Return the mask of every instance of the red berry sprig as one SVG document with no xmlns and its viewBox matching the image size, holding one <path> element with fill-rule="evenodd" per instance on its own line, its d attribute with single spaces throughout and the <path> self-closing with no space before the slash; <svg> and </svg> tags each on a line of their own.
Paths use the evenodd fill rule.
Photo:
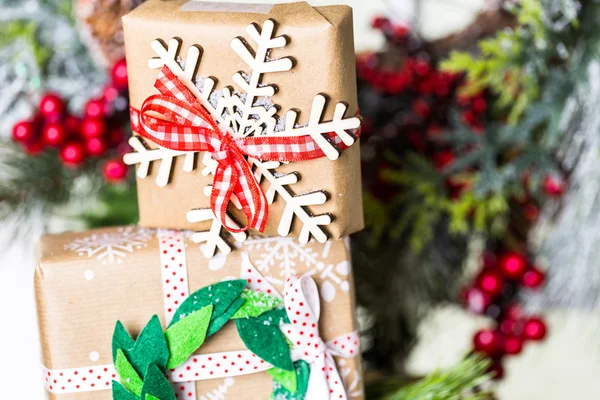
<svg viewBox="0 0 600 400">
<path fill-rule="evenodd" d="M 37 114 L 31 119 L 17 122 L 13 127 L 13 140 L 22 145 L 24 151 L 33 156 L 49 148 L 56 148 L 61 161 L 66 167 L 77 168 L 90 159 L 97 159 L 114 156 L 125 151 L 126 143 L 122 128 L 128 121 L 127 69 L 124 59 L 114 65 L 111 72 L 111 83 L 106 86 L 101 97 L 91 99 L 85 104 L 82 119 L 69 113 L 64 99 L 55 93 L 49 92 L 43 95 L 40 101 Z M 109 183 L 123 181 L 127 175 L 127 168 L 121 161 L 111 160 L 103 164 L 102 174 Z"/>
<path fill-rule="evenodd" d="M 544 284 L 545 274 L 537 267 L 531 264 L 525 255 L 515 251 L 504 251 L 498 255 L 487 251 L 482 258 L 482 269 L 476 278 L 474 286 L 466 288 L 462 296 L 467 307 L 471 312 L 492 317 L 497 324 L 494 328 L 481 330 L 475 333 L 473 340 L 474 351 L 482 353 L 491 358 L 493 362 L 490 372 L 494 374 L 496 379 L 502 378 L 504 371 L 502 367 L 502 358 L 520 354 L 526 342 L 543 340 L 547 333 L 547 327 L 541 317 L 527 317 L 514 302 L 513 297 L 520 288 L 529 289 L 538 289 Z"/>
</svg>

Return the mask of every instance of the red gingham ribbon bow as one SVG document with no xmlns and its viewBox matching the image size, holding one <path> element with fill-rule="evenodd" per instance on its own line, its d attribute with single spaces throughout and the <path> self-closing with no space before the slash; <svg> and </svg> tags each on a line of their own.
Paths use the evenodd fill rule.
<svg viewBox="0 0 600 400">
<path fill-rule="evenodd" d="M 250 156 L 260 160 L 279 161 L 301 161 L 323 157 L 324 153 L 309 135 L 290 137 L 261 136 L 253 137 L 231 138 L 227 132 L 222 132 L 213 118 L 169 68 L 164 65 L 154 85 L 161 94 L 148 97 L 144 102 L 140 111 L 131 108 L 133 130 L 139 134 L 165 148 L 180 151 L 208 151 L 218 163 L 212 188 L 210 204 L 215 215 L 227 230 L 234 232 L 242 232 L 252 227 L 263 233 L 268 217 L 268 203 L 265 195 L 254 175 L 245 157 Z M 233 193 L 237 196 L 248 222 L 246 226 L 242 228 L 228 226 L 226 215 L 228 205 Z M 333 132 L 326 135 L 341 151 L 348 147 Z M 166 120 L 155 118 L 147 113 L 162 115 Z"/>
<path fill-rule="evenodd" d="M 292 356 L 293 361 L 301 359 L 311 364 L 311 369 L 306 396 L 307 399 L 347 400 L 347 394 L 334 360 L 333 356 L 351 358 L 357 355 L 360 349 L 358 332 L 352 332 L 338 337 L 326 343 L 321 338 L 319 332 L 320 305 L 319 292 L 315 281 L 308 274 L 300 277 L 291 277 L 286 280 L 284 300 L 287 314 L 291 324 L 282 325 L 281 329 L 293 345 Z"/>
</svg>

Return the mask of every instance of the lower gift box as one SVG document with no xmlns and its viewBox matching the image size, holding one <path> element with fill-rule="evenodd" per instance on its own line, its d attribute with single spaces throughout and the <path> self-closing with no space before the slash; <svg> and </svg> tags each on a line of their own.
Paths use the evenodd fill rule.
<svg viewBox="0 0 600 400">
<path fill-rule="evenodd" d="M 129 226 L 42 237 L 40 245 L 40 260 L 35 276 L 35 283 L 41 341 L 43 380 L 50 399 L 189 400 L 248 399 L 363 399 L 361 364 L 356 323 L 352 274 L 347 240 L 302 244 L 290 238 L 251 238 L 227 256 L 221 254 L 209 260 L 204 257 L 199 246 L 191 241 L 188 231 L 157 230 Z"/>
</svg>

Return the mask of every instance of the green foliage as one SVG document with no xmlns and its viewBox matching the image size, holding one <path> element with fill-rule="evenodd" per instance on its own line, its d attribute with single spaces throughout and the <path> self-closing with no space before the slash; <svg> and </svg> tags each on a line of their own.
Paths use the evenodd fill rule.
<svg viewBox="0 0 600 400">
<path fill-rule="evenodd" d="M 399 187 L 399 193 L 392 201 L 385 204 L 368 195 L 365 205 L 365 215 L 376 215 L 374 219 L 367 218 L 370 227 L 375 233 L 370 239 L 376 243 L 386 233 L 391 239 L 396 240 L 406 233 L 409 237 L 409 242 L 414 252 L 421 252 L 429 242 L 434 239 L 436 225 L 443 221 L 449 220 L 449 233 L 454 234 L 467 234 L 473 231 L 488 232 L 493 227 L 502 227 L 501 221 L 508 211 L 507 203 L 504 195 L 498 192 L 465 190 L 457 199 L 450 198 L 444 183 L 449 173 L 439 173 L 427 158 L 410 152 L 403 160 L 396 160 L 402 168 L 383 171 L 382 179 Z M 463 180 L 469 185 L 477 179 L 471 174 L 464 174 Z M 390 209 L 399 210 L 398 214 L 390 215 Z M 458 162 L 464 162 L 464 158 Z"/>
<path fill-rule="evenodd" d="M 482 400 L 491 398 L 491 393 L 485 390 L 476 392 L 473 390 L 486 382 L 492 377 L 485 372 L 489 366 L 489 361 L 477 356 L 470 356 L 457 365 L 444 371 L 437 371 L 414 383 L 406 385 L 402 385 L 401 389 L 392 390 L 381 397 L 384 400 Z M 387 387 L 389 388 L 394 386 L 394 382 L 388 382 Z"/>
<path fill-rule="evenodd" d="M 466 96 L 488 89 L 497 95 L 497 107 L 502 110 L 508 110 L 509 114 L 508 120 L 512 123 L 516 123 L 530 103 L 536 100 L 539 94 L 540 77 L 545 71 L 546 65 L 535 51 L 533 63 L 524 65 L 524 57 L 533 49 L 539 48 L 544 53 L 545 42 L 547 38 L 547 29 L 543 22 L 544 15 L 541 3 L 537 0 L 523 0 L 517 10 L 516 15 L 518 26 L 513 29 L 506 29 L 497 33 L 495 37 L 482 40 L 478 44 L 480 54 L 474 55 L 470 53 L 456 51 L 452 52 L 450 58 L 440 64 L 443 70 L 456 73 L 467 73 L 467 84 L 462 91 Z"/>
<path fill-rule="evenodd" d="M 51 48 L 38 41 L 37 36 L 38 30 L 37 26 L 34 22 L 22 20 L 15 20 L 17 21 L 12 21 L 0 27 L 0 49 L 16 41 L 20 41 L 30 47 L 31 50 L 39 67 L 43 68 L 50 57 L 52 52 Z"/>
</svg>

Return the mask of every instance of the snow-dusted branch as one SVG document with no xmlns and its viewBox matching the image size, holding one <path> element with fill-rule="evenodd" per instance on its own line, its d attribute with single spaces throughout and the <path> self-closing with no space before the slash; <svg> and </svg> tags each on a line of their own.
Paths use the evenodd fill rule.
<svg viewBox="0 0 600 400">
<path fill-rule="evenodd" d="M 138 164 L 137 176 L 141 179 L 147 178 L 149 172 L 150 164 L 160 160 L 160 165 L 156 179 L 157 186 L 164 187 L 168 184 L 172 172 L 173 160 L 178 157 L 184 156 L 183 170 L 186 172 L 192 172 L 195 167 L 195 158 L 196 152 L 177 151 L 164 148 L 152 149 L 147 148 L 142 138 L 138 136 L 134 136 L 129 139 L 129 144 L 136 152 L 124 154 L 123 161 L 128 165 L 134 165 Z"/>
</svg>

